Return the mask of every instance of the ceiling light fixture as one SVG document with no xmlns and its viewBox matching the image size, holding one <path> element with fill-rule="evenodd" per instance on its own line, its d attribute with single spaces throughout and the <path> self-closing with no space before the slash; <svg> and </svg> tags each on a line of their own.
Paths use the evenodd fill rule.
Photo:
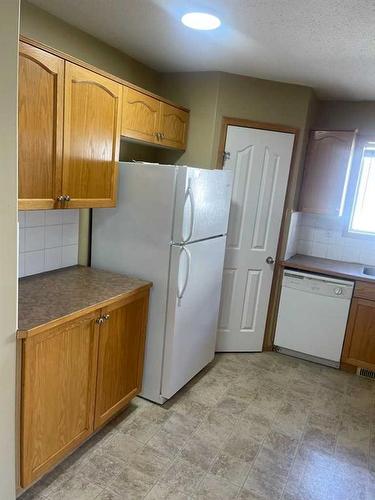
<svg viewBox="0 0 375 500">
<path fill-rule="evenodd" d="M 181 21 L 184 25 L 190 28 L 198 30 L 213 30 L 218 28 L 222 24 L 219 18 L 213 15 L 207 13 L 199 12 L 192 12 L 186 14 L 182 16 Z"/>
</svg>

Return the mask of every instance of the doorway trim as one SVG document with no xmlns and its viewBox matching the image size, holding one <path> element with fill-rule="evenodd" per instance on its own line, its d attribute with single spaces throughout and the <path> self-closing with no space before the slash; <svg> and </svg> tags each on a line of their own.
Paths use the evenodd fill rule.
<svg viewBox="0 0 375 500">
<path fill-rule="evenodd" d="M 223 169 L 225 146 L 228 126 L 235 126 L 294 134 L 294 139 L 293 148 L 285 198 L 278 242 L 269 303 L 262 351 L 272 351 L 275 333 L 279 301 L 281 290 L 283 265 L 280 257 L 283 248 L 286 248 L 288 234 L 287 227 L 290 215 L 294 209 L 293 202 L 298 186 L 298 182 L 294 190 L 292 181 L 294 178 L 298 179 L 299 171 L 296 154 L 300 138 L 300 129 L 296 127 L 292 127 L 285 125 L 263 122 L 254 121 L 246 119 L 229 117 L 223 117 L 222 120 L 216 169 Z"/>
</svg>

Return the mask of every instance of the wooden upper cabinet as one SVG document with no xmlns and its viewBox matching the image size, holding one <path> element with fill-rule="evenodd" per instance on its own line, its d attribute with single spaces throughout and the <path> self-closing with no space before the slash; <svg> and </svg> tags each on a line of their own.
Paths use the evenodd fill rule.
<svg viewBox="0 0 375 500">
<path fill-rule="evenodd" d="M 163 102 L 160 102 L 160 114 L 159 129 L 161 136 L 160 145 L 182 150 L 186 149 L 187 136 L 189 117 L 189 113 L 181 109 Z"/>
<path fill-rule="evenodd" d="M 353 298 L 350 311 L 343 351 L 342 358 L 342 362 L 359 367 L 375 370 L 375 301 L 358 298 Z"/>
<path fill-rule="evenodd" d="M 123 91 L 123 109 L 121 135 L 125 137 L 147 142 L 151 144 L 158 144 L 159 146 L 182 150 L 186 149 L 187 135 L 189 116 L 188 112 L 143 93 L 129 87 L 124 86 Z"/>
<path fill-rule="evenodd" d="M 98 334 L 97 313 L 91 313 L 67 324 L 46 331 L 25 340 L 23 346 L 21 424 L 21 486 L 26 486 L 43 474 L 89 436 L 93 432 Z"/>
<path fill-rule="evenodd" d="M 329 215 L 338 216 L 342 215 L 349 177 L 351 164 L 351 159 L 353 151 L 356 131 L 312 131 L 310 137 L 307 149 L 304 174 L 300 199 L 300 210 L 306 212 Z"/>
<path fill-rule="evenodd" d="M 75 64 L 66 61 L 65 80 L 65 105 L 64 128 L 63 169 L 62 193 L 70 198 L 68 204 L 69 208 L 90 207 L 114 207 L 116 202 L 117 178 L 120 136 L 121 114 L 121 96 L 122 88 L 120 84 Z"/>
<path fill-rule="evenodd" d="M 123 86 L 123 107 L 122 118 L 121 135 L 126 137 L 151 143 L 158 142 L 157 137 L 159 117 L 160 102 L 156 99 L 131 88 Z"/>
<path fill-rule="evenodd" d="M 95 428 L 100 427 L 117 412 L 128 404 L 131 399 L 140 391 L 142 382 L 143 364 L 149 291 L 141 293 L 137 298 L 126 299 L 102 310 L 102 317 L 106 318 L 100 328 L 97 386 L 95 418 Z"/>
<path fill-rule="evenodd" d="M 19 66 L 19 209 L 47 209 L 54 208 L 56 204 L 56 199 L 61 193 L 61 181 L 63 130 L 64 64 L 63 60 L 53 55 L 20 41 Z"/>
</svg>

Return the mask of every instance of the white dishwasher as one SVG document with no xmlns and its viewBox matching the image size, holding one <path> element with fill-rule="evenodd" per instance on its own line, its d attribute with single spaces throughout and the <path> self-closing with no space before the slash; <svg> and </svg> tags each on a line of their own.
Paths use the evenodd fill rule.
<svg viewBox="0 0 375 500">
<path fill-rule="evenodd" d="M 291 270 L 284 270 L 281 294 L 275 338 L 274 342 L 276 350 L 312 361 L 335 367 L 339 366 L 354 283 L 349 281 Z"/>
</svg>

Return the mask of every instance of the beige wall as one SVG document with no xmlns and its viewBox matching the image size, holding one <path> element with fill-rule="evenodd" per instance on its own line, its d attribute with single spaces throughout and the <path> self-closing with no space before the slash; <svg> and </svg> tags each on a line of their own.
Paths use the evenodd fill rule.
<svg viewBox="0 0 375 500">
<path fill-rule="evenodd" d="M 15 372 L 16 356 L 16 343 L 15 339 L 17 320 L 17 77 L 18 45 L 18 19 L 19 11 L 18 0 L 1 0 L 0 5 L 0 57 L 1 63 L 0 96 L 0 223 L 2 234 L 0 249 L 0 293 L 1 315 L 0 344 L 0 495 L 2 500 L 11 500 L 15 498 L 15 444 L 16 440 L 15 425 L 15 408 L 16 386 Z"/>
<path fill-rule="evenodd" d="M 369 101 L 356 102 L 346 101 L 320 101 L 318 107 L 314 124 L 314 128 L 331 129 L 354 129 L 358 128 L 360 134 L 368 135 L 375 134 L 375 101 Z"/>
<path fill-rule="evenodd" d="M 176 159 L 178 163 L 187 163 L 208 168 L 215 168 L 217 159 L 222 120 L 223 116 L 287 125 L 300 129 L 296 153 L 296 162 L 298 167 L 292 179 L 292 187 L 288 201 L 288 206 L 293 209 L 296 205 L 297 190 L 301 176 L 301 161 L 304 151 L 307 133 L 311 123 L 312 111 L 315 105 L 316 99 L 312 89 L 302 86 L 264 80 L 225 73 L 209 72 L 200 73 L 170 73 L 162 75 L 160 89 L 164 95 L 190 108 L 191 118 L 189 133 L 188 147 L 185 153 Z M 162 153 L 163 162 L 173 158 L 173 153 Z"/>
<path fill-rule="evenodd" d="M 33 5 L 24 0 L 21 1 L 20 32 L 24 35 L 39 41 L 93 65 L 110 73 L 156 93 L 159 91 L 159 73 L 86 33 L 79 30 Z M 88 264 L 89 244 L 89 210 L 80 210 L 79 262 L 84 265 Z M 151 160 L 149 149 L 145 150 L 142 157 L 142 148 L 137 148 L 137 157 L 151 161 L 155 161 L 157 152 Z M 131 146 L 128 153 L 125 145 L 122 149 L 122 159 L 134 156 L 134 151 Z"/>
<path fill-rule="evenodd" d="M 22 0 L 21 5 L 20 30 L 21 34 L 37 40 L 93 65 L 110 73 L 155 92 L 159 90 L 159 74 L 155 71 L 125 54 L 55 17 L 24 0 Z"/>
<path fill-rule="evenodd" d="M 187 149 L 183 154 L 174 152 L 165 152 L 161 153 L 161 159 L 164 163 L 171 162 L 194 165 L 206 168 L 214 168 L 212 161 L 212 150 L 214 139 L 218 92 L 219 92 L 219 73 L 213 72 L 200 72 L 198 73 L 166 73 L 161 75 L 161 83 L 160 85 L 161 93 L 170 99 L 183 105 L 190 109 L 190 119 L 188 143 Z"/>
<path fill-rule="evenodd" d="M 212 150 L 212 163 L 216 160 L 219 142 L 222 118 L 225 116 L 284 125 L 298 128 L 300 132 L 295 155 L 296 164 L 300 167 L 303 153 L 305 139 L 307 131 L 311 103 L 314 98 L 314 93 L 309 87 L 282 83 L 230 74 L 222 73 L 220 79 L 217 117 L 215 127 L 215 138 Z M 292 183 L 288 205 L 292 209 L 295 205 L 295 193 L 301 170 L 297 169 L 296 176 L 291 179 Z"/>
</svg>

